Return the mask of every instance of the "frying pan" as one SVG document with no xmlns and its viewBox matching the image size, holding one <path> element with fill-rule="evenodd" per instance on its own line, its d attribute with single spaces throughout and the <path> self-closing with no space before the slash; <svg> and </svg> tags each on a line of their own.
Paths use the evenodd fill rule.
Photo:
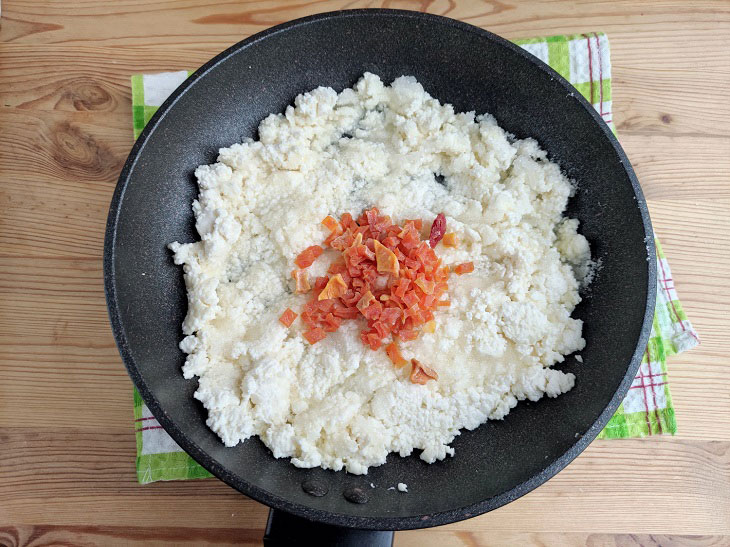
<svg viewBox="0 0 730 547">
<path fill-rule="evenodd" d="M 648 338 L 655 302 L 656 268 L 650 219 L 639 184 L 621 146 L 591 106 L 566 81 L 539 60 L 498 36 L 461 22 L 437 16 L 397 10 L 356 10 L 316 15 L 274 27 L 236 44 L 204 65 L 168 98 L 137 140 L 124 167 L 111 204 L 106 233 L 104 263 L 105 286 L 111 323 L 118 347 L 130 375 L 151 411 L 175 441 L 210 472 L 241 492 L 273 508 L 268 535 L 270 543 L 318 532 L 321 544 L 334 538 L 348 542 L 347 529 L 374 530 L 408 529 L 446 524 L 490 511 L 527 493 L 554 475 L 579 454 L 604 427 L 630 386 Z M 256 437 L 229 449 L 205 426 L 206 412 L 192 396 L 198 382 L 184 380 L 180 371 L 185 355 L 177 348 L 187 305 L 181 268 L 175 266 L 166 245 L 172 241 L 196 241 L 191 203 L 198 193 L 192 173 L 197 165 L 214 162 L 219 148 L 256 135 L 257 124 L 269 113 L 283 111 L 296 95 L 322 85 L 340 90 L 353 84 L 367 70 L 389 82 L 401 75 L 414 75 L 432 96 L 454 105 L 455 110 L 493 113 L 500 125 L 519 138 L 534 137 L 579 188 L 569 204 L 568 215 L 580 219 L 581 229 L 603 266 L 573 316 L 584 320 L 584 365 L 569 356 L 559 368 L 576 374 L 576 388 L 556 399 L 520 403 L 503 421 L 491 421 L 454 439 L 455 456 L 428 466 L 415 455 L 404 459 L 392 453 L 385 464 L 362 476 L 324 470 L 294 468 L 287 459 L 276 459 Z M 353 540 L 361 544 L 392 541 L 392 535 L 362 536 Z M 408 484 L 408 494 L 387 489 L 401 482 Z"/>
</svg>

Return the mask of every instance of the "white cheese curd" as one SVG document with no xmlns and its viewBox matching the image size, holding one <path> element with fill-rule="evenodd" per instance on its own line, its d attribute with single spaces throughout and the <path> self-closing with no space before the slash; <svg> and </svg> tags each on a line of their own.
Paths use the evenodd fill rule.
<svg viewBox="0 0 730 547">
<path fill-rule="evenodd" d="M 455 453 L 449 445 L 461 429 L 474 429 L 488 419 L 502 419 L 519 400 L 558 396 L 573 388 L 574 376 L 550 367 L 584 346 L 581 321 L 569 316 L 579 301 L 580 278 L 587 272 L 591 254 L 586 239 L 577 232 L 579 222 L 562 217 L 574 187 L 534 140 L 514 140 L 487 114 L 461 113 L 431 97 L 413 77 L 398 77 L 389 88 L 374 74 L 366 73 L 353 88 L 338 92 L 322 87 L 301 95 L 283 114 L 272 114 L 260 123 L 258 141 L 248 140 L 220 150 L 217 164 L 200 166 L 195 173 L 201 193 L 192 205 L 201 242 L 170 244 L 176 264 L 183 265 L 189 305 L 180 347 L 188 356 L 182 372 L 186 378 L 200 377 L 195 397 L 208 409 L 207 425 L 230 447 L 257 434 L 277 458 L 289 456 L 296 467 L 320 467 L 365 475 L 369 467 L 383 464 L 391 451 L 406 457 L 416 449 L 428 464 Z M 321 243 L 328 233 L 320 223 L 327 214 L 338 218 L 346 211 L 356 216 L 372 205 L 398 223 L 415 218 L 424 219 L 424 235 L 438 213 L 445 213 L 448 231 L 455 232 L 461 244 L 457 248 L 435 247 L 446 265 L 474 261 L 474 273 L 449 278 L 451 306 L 436 311 L 436 331 L 400 345 L 405 358 L 415 357 L 438 373 L 438 379 L 419 386 L 409 380 L 410 367 L 395 369 L 383 350 L 370 351 L 359 338 L 365 319 L 345 321 L 339 330 L 313 346 L 305 341 L 300 318 L 287 329 L 277 319 L 287 307 L 299 313 L 310 296 L 293 293 L 294 258 L 308 246 Z M 310 279 L 324 274 L 335 253 L 327 250 L 308 270 Z"/>
</svg>

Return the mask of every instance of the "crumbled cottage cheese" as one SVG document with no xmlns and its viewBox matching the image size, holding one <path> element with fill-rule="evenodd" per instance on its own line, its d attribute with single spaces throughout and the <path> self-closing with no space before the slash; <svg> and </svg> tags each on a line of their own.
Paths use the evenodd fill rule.
<svg viewBox="0 0 730 547">
<path fill-rule="evenodd" d="M 473 429 L 488 419 L 502 419 L 519 400 L 557 396 L 573 388 L 574 376 L 549 367 L 584 347 L 581 321 L 569 316 L 580 299 L 578 289 L 591 255 L 586 239 L 577 233 L 578 223 L 562 216 L 573 188 L 556 164 L 549 162 L 534 140 L 513 140 L 489 114 L 459 113 L 428 95 L 413 77 L 399 77 L 387 88 L 376 75 L 365 74 L 355 86 L 340 93 L 321 87 L 297 97 L 284 114 L 270 115 L 259 126 L 259 141 L 248 140 L 219 151 L 218 162 L 195 170 L 201 194 L 192 205 L 201 242 L 170 245 L 176 263 L 184 266 L 189 303 L 180 348 L 189 355 L 183 368 L 184 378 L 200 377 L 195 397 L 209 410 L 207 424 L 230 447 L 257 434 L 277 457 L 290 457 L 295 467 L 324 467 L 359 474 L 384 463 L 390 451 L 406 456 L 419 448 L 421 460 L 431 463 L 455 453 L 449 444 L 462 428 Z M 276 319 L 288 307 L 299 312 L 309 296 L 294 293 L 290 274 L 296 254 L 329 234 L 320 222 L 326 215 L 357 214 L 371 205 L 400 222 L 408 218 L 424 218 L 424 231 L 441 211 L 461 243 L 458 248 L 436 247 L 446 265 L 474 261 L 474 273 L 450 278 L 451 306 L 436 313 L 436 331 L 400 345 L 405 358 L 416 357 L 437 371 L 439 379 L 420 386 L 408 381 L 409 368 L 395 369 L 383 350 L 372 351 L 359 340 L 360 321 L 348 321 L 316 346 L 303 340 L 300 319 L 287 329 Z M 311 279 L 326 272 L 333 251 L 327 250 L 309 270 Z"/>
</svg>

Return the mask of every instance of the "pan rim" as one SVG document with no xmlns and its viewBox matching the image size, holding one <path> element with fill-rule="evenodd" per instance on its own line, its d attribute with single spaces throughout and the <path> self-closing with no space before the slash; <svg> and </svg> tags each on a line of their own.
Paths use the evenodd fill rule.
<svg viewBox="0 0 730 547">
<path fill-rule="evenodd" d="M 115 281 L 115 257 L 116 231 L 127 184 L 150 134 L 190 87 L 221 63 L 258 42 L 293 28 L 329 19 L 347 17 L 403 17 L 453 27 L 462 31 L 477 34 L 502 46 L 527 60 L 538 69 L 546 73 L 569 92 L 574 92 L 574 87 L 550 67 L 518 46 L 486 30 L 451 18 L 419 12 L 390 9 L 356 9 L 321 13 L 293 20 L 264 30 L 231 46 L 200 67 L 164 101 L 135 142 L 120 174 L 110 205 L 105 234 L 103 264 L 105 296 L 114 338 L 127 371 L 151 412 L 171 437 L 192 457 L 212 474 L 238 491 L 270 507 L 325 524 L 372 530 L 401 530 L 432 527 L 460 521 L 495 509 L 528 493 L 551 478 L 576 458 L 598 435 L 623 400 L 640 366 L 643 350 L 649 339 L 656 299 L 656 253 L 652 226 L 643 192 L 625 153 L 610 129 L 588 101 L 579 94 L 574 96 L 599 126 L 613 148 L 630 180 L 645 231 L 648 272 L 647 301 L 640 334 L 624 377 L 612 398 L 586 433 L 550 465 L 529 479 L 498 495 L 464 507 L 428 514 L 388 517 L 361 517 L 312 508 L 271 493 L 228 471 L 192 441 L 168 416 L 144 381 L 130 350 L 120 313 Z"/>
</svg>

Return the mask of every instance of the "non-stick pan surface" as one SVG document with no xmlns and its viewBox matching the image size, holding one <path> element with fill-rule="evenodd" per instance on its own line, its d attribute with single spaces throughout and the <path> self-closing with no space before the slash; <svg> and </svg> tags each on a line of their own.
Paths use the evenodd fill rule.
<svg viewBox="0 0 730 547">
<path fill-rule="evenodd" d="M 270 506 L 323 522 L 360 528 L 405 529 L 448 523 L 494 509 L 537 487 L 576 457 L 605 425 L 630 385 L 648 337 L 655 299 L 655 262 L 651 226 L 642 193 L 624 153 L 596 112 L 568 83 L 535 58 L 501 38 L 470 25 L 437 16 L 390 10 L 359 10 L 318 15 L 275 27 L 237 44 L 202 67 L 167 100 L 138 139 L 121 174 L 110 209 L 105 246 L 105 283 L 112 328 L 128 371 L 153 414 L 176 441 L 201 464 L 236 489 Z M 534 137 L 577 183 L 579 190 L 570 203 L 569 214 L 576 218 L 603 266 L 575 315 L 585 321 L 584 365 L 570 357 L 559 368 L 576 374 L 576 388 L 559 398 L 520 403 L 503 421 L 491 421 L 472 431 L 464 431 L 454 442 L 455 456 L 430 466 L 412 457 L 389 456 L 387 463 L 362 476 L 316 469 L 297 469 L 284 459 L 276 460 L 256 438 L 229 449 L 205 426 L 206 412 L 192 396 L 198 382 L 184 380 L 180 369 L 185 357 L 177 347 L 187 303 L 181 269 L 174 265 L 166 246 L 169 242 L 197 240 L 190 204 L 198 193 L 192 174 L 196 165 L 213 162 L 219 148 L 256 135 L 256 126 L 269 112 L 281 112 L 300 93 L 322 85 L 339 90 L 354 83 L 367 70 L 389 82 L 401 75 L 414 75 L 434 97 L 453 104 L 458 111 L 492 112 L 500 125 L 518 137 Z M 360 505 L 347 501 L 342 493 L 355 485 L 363 488 L 370 500 Z M 318 480 L 329 489 L 326 496 L 312 497 L 301 488 L 305 480 Z M 401 481 L 408 484 L 408 494 L 387 489 Z"/>
</svg>

